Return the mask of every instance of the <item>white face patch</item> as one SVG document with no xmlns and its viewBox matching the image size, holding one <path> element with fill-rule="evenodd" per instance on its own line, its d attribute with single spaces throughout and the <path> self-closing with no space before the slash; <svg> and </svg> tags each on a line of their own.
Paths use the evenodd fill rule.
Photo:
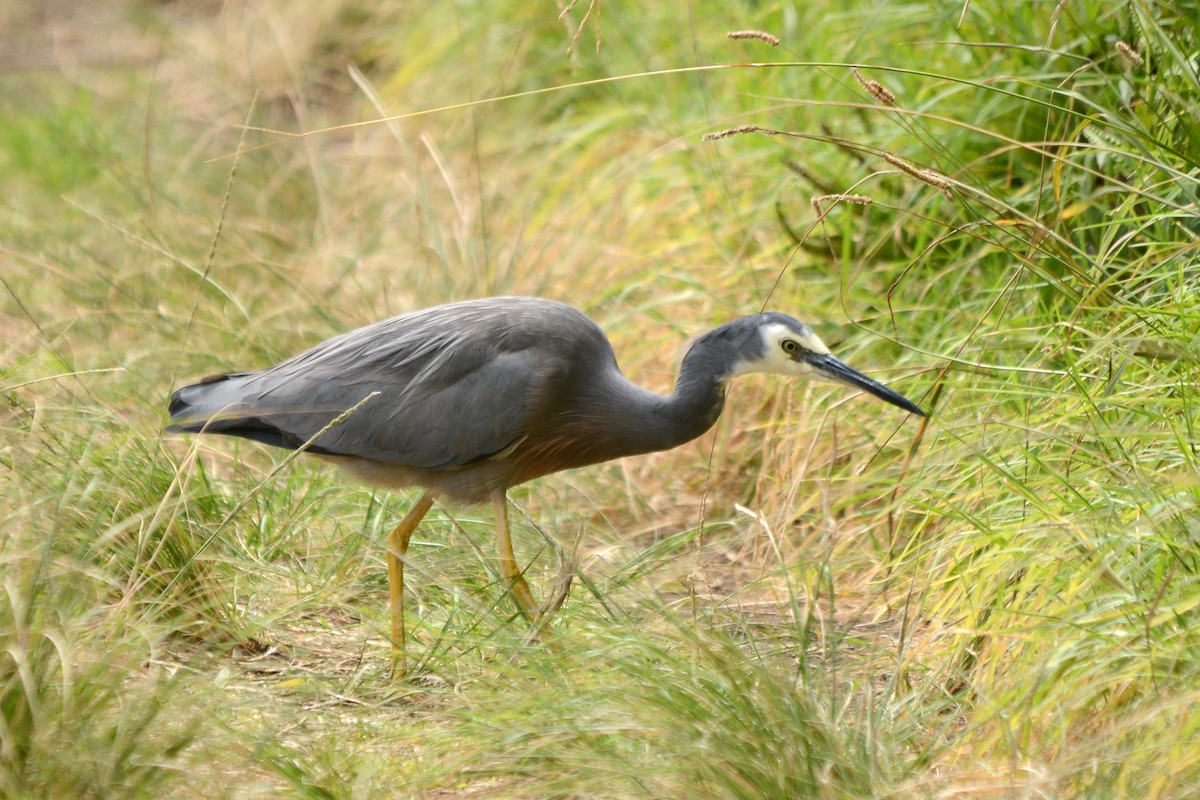
<svg viewBox="0 0 1200 800">
<path fill-rule="evenodd" d="M 811 376 L 813 371 L 811 366 L 802 359 L 804 352 L 826 356 L 830 353 L 829 348 L 815 334 L 810 331 L 803 335 L 785 325 L 778 323 L 762 325 L 759 330 L 764 342 L 764 354 L 760 359 L 740 362 L 733 371 L 733 376 L 751 373 L 763 373 L 793 376 Z"/>
</svg>

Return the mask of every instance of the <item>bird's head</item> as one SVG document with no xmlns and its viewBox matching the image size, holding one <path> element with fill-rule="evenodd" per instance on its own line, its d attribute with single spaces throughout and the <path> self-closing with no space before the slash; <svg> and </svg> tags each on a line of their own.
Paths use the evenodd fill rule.
<svg viewBox="0 0 1200 800">
<path fill-rule="evenodd" d="M 861 373 L 835 357 L 821 340 L 807 325 L 787 315 L 778 313 L 764 313 L 735 320 L 702 336 L 693 348 L 707 351 L 726 366 L 723 374 L 726 379 L 749 373 L 766 373 L 801 377 L 844 384 L 863 390 L 889 403 L 923 417 L 926 413 L 905 397 Z"/>
</svg>

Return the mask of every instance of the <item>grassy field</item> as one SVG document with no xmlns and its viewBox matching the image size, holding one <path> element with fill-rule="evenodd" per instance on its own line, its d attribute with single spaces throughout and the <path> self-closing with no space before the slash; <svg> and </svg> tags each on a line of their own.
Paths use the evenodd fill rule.
<svg viewBox="0 0 1200 800">
<path fill-rule="evenodd" d="M 0 798 L 395 798 L 1196 797 L 1200 785 L 1200 3 L 1180 2 L 579 3 L 569 8 L 511 0 L 374 6 L 353 1 L 53 3 L 0 6 Z M 933 411 L 926 422 L 835 386 L 739 378 L 715 430 L 679 450 L 552 476 L 513 491 L 516 548 L 539 595 L 575 577 L 552 639 L 535 643 L 498 582 L 490 509 L 435 507 L 410 551 L 410 679 L 389 681 L 384 536 L 413 498 L 356 487 L 322 464 L 245 442 L 163 434 L 170 389 L 212 372 L 256 368 L 358 325 L 432 304 L 491 294 L 537 294 L 575 304 L 604 326 L 629 377 L 666 392 L 688 336 L 764 306 L 808 320 L 838 355 Z"/>
</svg>

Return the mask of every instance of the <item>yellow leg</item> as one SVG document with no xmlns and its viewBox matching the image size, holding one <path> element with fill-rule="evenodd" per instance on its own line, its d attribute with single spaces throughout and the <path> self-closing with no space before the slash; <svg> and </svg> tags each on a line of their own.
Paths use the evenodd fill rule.
<svg viewBox="0 0 1200 800">
<path fill-rule="evenodd" d="M 411 536 L 432 505 L 434 498 L 433 493 L 427 491 L 421 496 L 399 524 L 390 532 L 387 543 L 387 557 L 391 618 L 392 648 L 392 673 L 394 678 L 401 678 L 406 670 L 404 603 L 404 561 Z"/>
<path fill-rule="evenodd" d="M 537 623 L 540 609 L 519 569 L 513 552 L 509 530 L 506 495 L 500 492 L 493 499 L 496 522 L 501 575 L 507 584 L 508 589 L 516 601 L 523 615 L 531 622 Z"/>
</svg>

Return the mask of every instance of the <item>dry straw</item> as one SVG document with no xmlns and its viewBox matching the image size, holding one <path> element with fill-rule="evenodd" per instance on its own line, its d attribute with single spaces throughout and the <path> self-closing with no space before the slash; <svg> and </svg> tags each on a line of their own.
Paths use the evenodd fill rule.
<svg viewBox="0 0 1200 800">
<path fill-rule="evenodd" d="M 873 96 L 881 103 L 888 106 L 894 106 L 895 102 L 895 94 L 885 87 L 878 81 L 865 79 L 857 67 L 852 67 L 851 71 L 856 80 Z"/>
<path fill-rule="evenodd" d="M 733 31 L 726 34 L 728 39 L 737 40 L 752 39 L 762 41 L 774 47 L 780 45 L 780 39 L 773 35 L 762 31 L 752 30 L 746 30 L 744 31 Z"/>
</svg>

